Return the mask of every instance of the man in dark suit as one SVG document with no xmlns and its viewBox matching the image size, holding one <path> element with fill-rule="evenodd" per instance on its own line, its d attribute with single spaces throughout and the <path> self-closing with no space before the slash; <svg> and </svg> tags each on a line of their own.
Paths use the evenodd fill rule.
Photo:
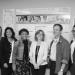
<svg viewBox="0 0 75 75">
<path fill-rule="evenodd" d="M 2 33 L 2 27 L 0 25 L 0 43 L 1 45 Z M 0 60 L 1 58 L 1 49 L 0 51 Z M 1 66 L 1 61 L 0 63 L 0 68 Z"/>
<path fill-rule="evenodd" d="M 75 24 L 72 29 L 73 40 L 72 38 L 71 43 L 71 54 L 69 64 L 69 68 L 71 75 L 75 75 Z"/>
<path fill-rule="evenodd" d="M 2 34 L 2 27 L 0 25 L 0 46 L 1 46 Z M 0 50 L 0 73 L 1 71 L 1 48 Z"/>
</svg>

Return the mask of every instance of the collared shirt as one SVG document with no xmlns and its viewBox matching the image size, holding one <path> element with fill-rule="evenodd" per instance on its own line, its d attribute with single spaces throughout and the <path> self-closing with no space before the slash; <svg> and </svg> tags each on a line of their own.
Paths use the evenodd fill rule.
<svg viewBox="0 0 75 75">
<path fill-rule="evenodd" d="M 9 63 L 12 63 L 12 55 L 13 53 L 14 41 L 12 41 L 11 46 L 11 53 L 9 61 Z"/>
<path fill-rule="evenodd" d="M 53 43 L 51 47 L 51 51 L 50 58 L 52 61 L 56 61 L 56 46 L 59 40 L 59 37 L 58 39 L 54 39 Z"/>
<path fill-rule="evenodd" d="M 73 64 L 73 55 L 75 48 L 75 41 L 74 39 L 71 45 L 71 60 Z"/>
</svg>

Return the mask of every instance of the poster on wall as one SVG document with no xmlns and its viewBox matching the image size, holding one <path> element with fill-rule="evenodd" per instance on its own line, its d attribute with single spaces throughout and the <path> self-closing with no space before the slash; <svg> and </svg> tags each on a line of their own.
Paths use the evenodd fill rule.
<svg viewBox="0 0 75 75">
<path fill-rule="evenodd" d="M 42 8 L 28 9 L 16 9 L 16 23 L 19 24 L 52 24 L 56 23 L 65 24 L 69 24 L 70 23 L 70 19 L 71 15 L 70 16 L 71 12 L 71 9 L 67 7 L 64 8 L 64 7 L 60 8 Z"/>
<path fill-rule="evenodd" d="M 69 24 L 70 22 L 70 15 L 65 14 L 67 15 L 63 14 L 44 14 L 40 15 L 40 14 L 33 15 L 29 14 L 31 15 L 16 15 L 16 23 L 19 24 L 53 24 L 57 23 L 64 24 Z"/>
</svg>

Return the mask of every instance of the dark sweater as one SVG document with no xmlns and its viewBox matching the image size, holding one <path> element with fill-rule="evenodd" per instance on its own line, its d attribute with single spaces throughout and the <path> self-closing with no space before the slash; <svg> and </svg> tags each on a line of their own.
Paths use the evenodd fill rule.
<svg viewBox="0 0 75 75">
<path fill-rule="evenodd" d="M 1 64 L 8 63 L 9 63 L 9 59 L 11 54 L 11 44 L 8 40 L 7 38 L 3 38 L 1 41 L 1 46 L 0 44 L 1 49 L 0 47 L 1 53 Z M 16 41 L 16 39 L 13 40 Z"/>
</svg>

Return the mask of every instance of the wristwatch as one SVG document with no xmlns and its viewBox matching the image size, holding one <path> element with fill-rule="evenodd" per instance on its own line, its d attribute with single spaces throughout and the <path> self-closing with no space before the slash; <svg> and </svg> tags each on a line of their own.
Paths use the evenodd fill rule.
<svg viewBox="0 0 75 75">
<path fill-rule="evenodd" d="M 63 72 L 63 69 L 59 70 Z"/>
</svg>

